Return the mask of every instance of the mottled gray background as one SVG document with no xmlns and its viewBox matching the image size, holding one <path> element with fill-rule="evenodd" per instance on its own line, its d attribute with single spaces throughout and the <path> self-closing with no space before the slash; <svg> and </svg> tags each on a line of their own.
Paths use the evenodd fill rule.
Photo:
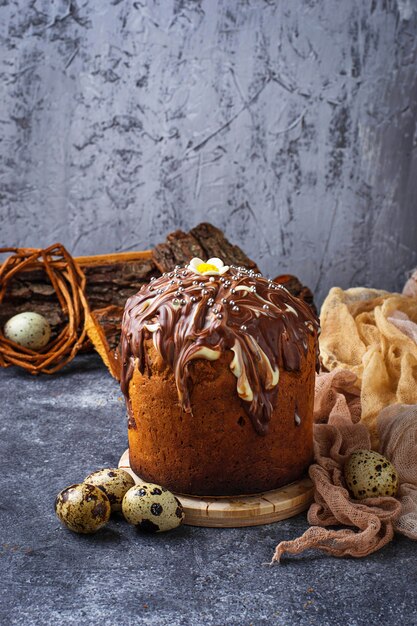
<svg viewBox="0 0 417 626">
<path fill-rule="evenodd" d="M 406 271 L 417 265 L 416 199 L 417 195 L 417 0 L 156 0 L 0 0 L 0 198 L 1 226 L 0 245 L 44 246 L 61 240 L 74 255 L 147 248 L 177 227 L 188 229 L 202 220 L 212 221 L 259 262 L 265 273 L 294 272 L 318 292 L 320 301 L 332 284 L 344 286 L 364 284 L 394 289 L 401 288 Z"/>
</svg>

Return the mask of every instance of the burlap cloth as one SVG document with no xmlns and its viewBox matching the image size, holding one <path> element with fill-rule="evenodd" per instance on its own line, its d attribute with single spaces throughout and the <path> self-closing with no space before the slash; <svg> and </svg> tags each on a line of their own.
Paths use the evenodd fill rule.
<svg viewBox="0 0 417 626">
<path fill-rule="evenodd" d="M 316 548 L 335 556 L 365 556 L 379 549 L 389 542 L 396 531 L 417 540 L 417 299 L 410 293 L 412 297 L 368 289 L 350 289 L 346 291 L 334 287 L 324 302 L 321 313 L 322 333 L 320 343 L 323 365 L 331 372 L 319 374 L 316 381 L 314 441 L 315 461 L 309 472 L 315 488 L 314 502 L 308 512 L 308 522 L 312 525 L 300 538 L 279 543 L 272 558 L 278 562 L 284 553 L 298 554 L 309 548 Z M 378 450 L 393 463 L 399 473 L 400 485 L 397 497 L 379 497 L 357 501 L 350 497 L 343 478 L 343 465 L 354 450 L 372 448 Z M 343 526 L 348 528 L 328 529 L 333 526 Z"/>
</svg>

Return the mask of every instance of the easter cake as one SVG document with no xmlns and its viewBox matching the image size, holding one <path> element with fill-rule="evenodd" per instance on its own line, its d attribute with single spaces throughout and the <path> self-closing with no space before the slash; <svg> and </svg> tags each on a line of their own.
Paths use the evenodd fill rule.
<svg viewBox="0 0 417 626">
<path fill-rule="evenodd" d="M 294 481 L 305 473 L 313 457 L 312 428 L 315 372 L 318 362 L 318 320 L 308 305 L 290 294 L 284 287 L 242 267 L 226 266 L 217 258 L 205 262 L 195 257 L 187 267 L 180 267 L 155 279 L 127 301 L 123 318 L 120 349 L 121 367 L 121 385 L 127 404 L 130 466 L 142 479 L 159 484 L 178 493 L 197 495 L 232 495 L 264 492 Z"/>
</svg>

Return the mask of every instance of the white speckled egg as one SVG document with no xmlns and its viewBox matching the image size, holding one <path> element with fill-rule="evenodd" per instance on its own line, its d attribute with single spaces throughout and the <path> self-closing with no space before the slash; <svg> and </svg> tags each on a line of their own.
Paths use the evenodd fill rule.
<svg viewBox="0 0 417 626">
<path fill-rule="evenodd" d="M 154 484 L 141 482 L 128 490 L 123 499 L 122 506 L 122 512 L 127 522 L 136 526 L 139 530 L 152 533 L 168 531 L 177 527 L 184 521 L 184 510 L 179 500 L 170 492 L 161 486 Z"/>
<path fill-rule="evenodd" d="M 24 312 L 14 316 L 7 321 L 4 327 L 4 334 L 6 338 L 24 347 L 35 351 L 40 350 L 46 346 L 49 341 L 51 333 L 51 329 L 49 324 L 45 317 L 35 312 Z"/>
<path fill-rule="evenodd" d="M 84 479 L 84 483 L 92 484 L 103 490 L 106 494 L 110 502 L 112 511 L 121 511 L 122 507 L 122 501 L 124 496 L 129 489 L 134 486 L 135 482 L 131 475 L 123 469 L 113 468 L 108 468 L 95 471 Z"/>
<path fill-rule="evenodd" d="M 110 502 L 103 490 L 96 486 L 84 483 L 72 485 L 61 491 L 56 498 L 55 503 L 55 511 L 57 516 L 64 525 L 74 532 L 85 534 L 90 534 L 95 532 L 107 523 L 110 517 L 111 511 L 111 507 Z"/>
<path fill-rule="evenodd" d="M 371 450 L 358 450 L 353 453 L 344 465 L 344 475 L 348 488 L 355 499 L 362 500 L 360 499 L 382 496 L 395 496 L 398 490 L 399 480 L 396 470 L 390 461 L 379 453 Z"/>
</svg>

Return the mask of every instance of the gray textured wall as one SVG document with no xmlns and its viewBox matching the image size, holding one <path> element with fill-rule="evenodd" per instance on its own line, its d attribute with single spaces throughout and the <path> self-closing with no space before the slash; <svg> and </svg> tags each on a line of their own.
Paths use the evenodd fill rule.
<svg viewBox="0 0 417 626">
<path fill-rule="evenodd" d="M 43 246 L 60 240 L 75 254 L 147 248 L 176 227 L 187 229 L 203 219 L 214 222 L 258 261 L 265 273 L 294 272 L 323 296 L 331 285 L 368 284 L 392 289 L 401 287 L 405 272 L 417 264 L 416 200 L 417 196 L 417 0 L 157 0 L 0 0 L 1 63 L 0 68 L 0 193 L 1 229 L 0 244 Z"/>
</svg>

